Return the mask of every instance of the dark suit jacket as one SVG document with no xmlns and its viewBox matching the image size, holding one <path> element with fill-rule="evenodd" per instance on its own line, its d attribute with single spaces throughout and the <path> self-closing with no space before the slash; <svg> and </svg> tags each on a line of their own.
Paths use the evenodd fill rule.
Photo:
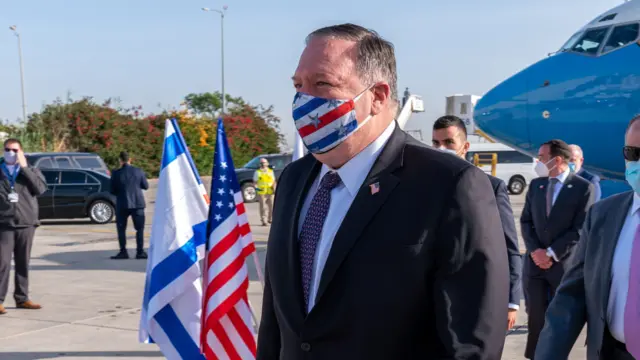
<svg viewBox="0 0 640 360">
<path fill-rule="evenodd" d="M 257 355 L 258 360 L 423 359 L 500 359 L 507 326 L 505 318 L 509 286 L 507 256 L 495 198 L 486 174 L 463 159 L 426 146 L 396 128 L 362 185 L 336 235 L 322 274 L 314 309 L 305 316 L 300 270 L 297 230 L 299 213 L 309 188 L 322 166 L 311 154 L 292 163 L 283 170 L 275 196 L 273 216 L 266 258 L 265 285 Z M 370 184 L 379 183 L 379 192 L 371 195 Z"/>
<path fill-rule="evenodd" d="M 117 197 L 117 209 L 137 209 L 146 207 L 144 196 L 142 190 L 147 190 L 149 187 L 145 174 L 141 169 L 127 164 L 122 167 L 114 171 L 111 176 L 111 193 Z"/>
<path fill-rule="evenodd" d="M 500 179 L 489 175 L 489 179 L 493 188 L 496 199 L 507 249 L 510 278 L 509 304 L 520 305 L 521 281 L 522 257 L 519 248 L 519 242 L 512 209 L 506 184 Z"/>
<path fill-rule="evenodd" d="M 546 360 L 566 360 L 583 327 L 587 322 L 587 360 L 605 359 L 607 349 L 603 349 L 603 339 L 605 334 L 607 314 L 612 275 L 612 262 L 619 235 L 633 200 L 633 192 L 629 191 L 606 198 L 595 204 L 589 211 L 583 226 L 575 254 L 551 303 L 546 315 L 545 325 L 538 342 L 535 359 Z"/>
<path fill-rule="evenodd" d="M 590 172 L 589 172 L 583 168 L 581 168 L 576 174 L 582 177 L 593 184 L 594 188 L 594 202 L 600 201 L 601 197 L 600 178 L 596 175 Z"/>
<path fill-rule="evenodd" d="M 532 180 L 527 193 L 524 207 L 520 218 L 522 235 L 526 246 L 525 274 L 536 277 L 541 275 L 544 270 L 535 265 L 529 254 L 535 250 L 551 248 L 560 261 L 552 266 L 548 271 L 554 271 L 563 270 L 566 262 L 579 239 L 579 232 L 589 207 L 593 204 L 593 185 L 579 176 L 573 174 L 569 174 L 551 210 L 550 217 L 546 216 L 546 195 L 549 182 L 549 177 L 542 177 Z M 558 279 L 563 275 L 559 272 Z"/>
</svg>

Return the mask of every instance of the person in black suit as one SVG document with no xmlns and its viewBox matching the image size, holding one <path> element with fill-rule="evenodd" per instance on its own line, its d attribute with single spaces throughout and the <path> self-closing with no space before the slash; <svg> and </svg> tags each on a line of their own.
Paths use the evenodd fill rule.
<svg viewBox="0 0 640 360">
<path fill-rule="evenodd" d="M 572 152 L 572 155 L 569 164 L 571 171 L 582 177 L 593 184 L 594 190 L 594 202 L 598 202 L 601 198 L 600 177 L 590 172 L 583 168 L 584 160 L 583 152 L 580 146 L 573 144 L 569 145 Z"/>
<path fill-rule="evenodd" d="M 520 218 L 522 235 L 526 246 L 525 267 L 523 281 L 527 293 L 528 321 L 528 334 L 525 357 L 533 360 L 540 332 L 544 325 L 544 318 L 549 302 L 561 281 L 565 267 L 579 239 L 579 232 L 589 208 L 593 203 L 593 185 L 581 177 L 571 173 L 568 164 L 571 157 L 571 150 L 563 140 L 551 140 L 540 146 L 535 169 L 540 177 L 531 181 L 526 196 L 525 204 Z"/>
<path fill-rule="evenodd" d="M 142 190 L 147 190 L 149 187 L 147 179 L 143 171 L 139 168 L 132 166 L 130 162 L 129 154 L 124 151 L 120 153 L 121 168 L 114 171 L 111 177 L 111 193 L 116 196 L 117 200 L 116 209 L 116 220 L 120 250 L 118 254 L 110 258 L 113 259 L 128 259 L 129 255 L 126 249 L 126 232 L 128 217 L 131 216 L 136 232 L 136 259 L 147 259 L 147 255 L 143 248 L 144 244 L 144 232 L 145 216 L 144 211 L 146 204 Z"/>
<path fill-rule="evenodd" d="M 540 335 L 535 360 L 563 360 L 567 359 L 586 322 L 587 324 L 587 360 L 627 360 L 640 359 L 640 293 L 632 294 L 631 284 L 640 284 L 632 278 L 640 260 L 640 239 L 638 235 L 640 200 L 640 126 L 640 115 L 631 121 L 626 133 L 623 154 L 627 164 L 626 179 L 633 190 L 611 196 L 593 205 L 586 216 L 574 257 L 547 311 L 545 325 Z M 636 308 L 631 307 L 632 296 L 635 300 Z M 640 273 L 635 272 L 636 280 L 640 280 Z"/>
<path fill-rule="evenodd" d="M 501 359 L 507 325 L 504 316 L 508 301 L 509 280 L 506 248 L 495 198 L 488 178 L 482 171 L 463 160 L 419 142 L 400 129 L 394 119 L 398 105 L 394 46 L 372 31 L 353 24 L 343 24 L 320 29 L 310 35 L 293 78 L 295 89 L 293 115 L 299 132 L 310 153 L 283 169 L 275 195 L 272 227 L 269 236 L 265 270 L 265 285 L 257 353 L 257 360 L 426 359 Z"/>
<path fill-rule="evenodd" d="M 508 254 L 510 280 L 509 307 L 507 315 L 508 326 L 508 330 L 512 329 L 515 324 L 520 303 L 521 283 L 522 257 L 520 253 L 518 238 L 514 217 L 506 185 L 504 181 L 488 174 L 497 203 Z M 432 133 L 432 142 L 433 146 L 449 152 L 464 159 L 466 157 L 470 144 L 467 140 L 467 130 L 463 120 L 456 116 L 447 115 L 439 118 L 434 122 Z"/>
</svg>

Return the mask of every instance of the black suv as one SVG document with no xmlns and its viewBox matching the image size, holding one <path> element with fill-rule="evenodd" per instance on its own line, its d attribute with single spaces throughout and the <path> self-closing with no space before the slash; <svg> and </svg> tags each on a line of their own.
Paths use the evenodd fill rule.
<svg viewBox="0 0 640 360">
<path fill-rule="evenodd" d="M 244 201 L 247 203 L 257 201 L 255 186 L 253 182 L 253 177 L 255 172 L 260 166 L 260 158 L 266 158 L 274 172 L 277 180 L 285 167 L 292 162 L 292 154 L 268 154 L 266 155 L 261 155 L 256 157 L 251 160 L 241 168 L 236 169 L 236 173 L 237 179 L 240 185 Z"/>
<path fill-rule="evenodd" d="M 98 154 L 82 152 L 54 152 L 50 153 L 28 153 L 24 155 L 30 165 L 40 169 L 83 169 L 92 170 L 106 175 L 110 175 L 110 172 L 102 159 Z"/>
<path fill-rule="evenodd" d="M 89 217 L 92 223 L 103 224 L 111 222 L 115 213 L 116 198 L 110 192 L 110 178 L 106 175 L 91 170 L 75 169 L 41 169 L 47 183 L 48 190 L 38 197 L 40 219 L 72 219 Z"/>
</svg>

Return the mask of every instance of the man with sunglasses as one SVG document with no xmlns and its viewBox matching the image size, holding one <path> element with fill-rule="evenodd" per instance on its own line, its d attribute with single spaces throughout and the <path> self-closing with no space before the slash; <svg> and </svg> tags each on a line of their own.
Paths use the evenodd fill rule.
<svg viewBox="0 0 640 360">
<path fill-rule="evenodd" d="M 522 235 L 526 248 L 523 273 L 523 284 L 527 295 L 528 333 L 525 358 L 530 359 L 534 358 L 539 335 L 543 328 L 550 295 L 552 298 L 561 280 L 574 248 L 579 239 L 579 232 L 588 210 L 593 203 L 593 185 L 583 178 L 571 173 L 569 166 L 571 151 L 567 143 L 561 140 L 550 140 L 540 146 L 535 171 L 541 176 L 531 181 L 527 194 L 524 207 L 520 218 Z"/>
<path fill-rule="evenodd" d="M 627 129 L 623 154 L 626 164 L 626 179 L 633 190 L 611 196 L 596 203 L 588 212 L 573 259 L 546 314 L 546 323 L 539 340 L 535 359 L 554 360 L 566 359 L 585 324 L 587 322 L 587 360 L 605 359 L 610 360 L 627 360 L 640 359 L 640 212 L 640 115 L 631 121 Z"/>
<path fill-rule="evenodd" d="M 37 169 L 29 166 L 23 152 L 21 142 L 16 139 L 7 139 L 4 144 L 4 157 L 0 163 L 0 305 L 0 314 L 5 314 L 6 310 L 3 304 L 7 295 L 10 277 L 12 254 L 15 265 L 15 283 L 14 298 L 17 308 L 36 310 L 42 307 L 31 301 L 28 296 L 28 270 L 31 250 L 36 227 L 39 226 L 39 209 L 37 197 L 47 190 L 46 182 L 41 172 Z"/>
</svg>

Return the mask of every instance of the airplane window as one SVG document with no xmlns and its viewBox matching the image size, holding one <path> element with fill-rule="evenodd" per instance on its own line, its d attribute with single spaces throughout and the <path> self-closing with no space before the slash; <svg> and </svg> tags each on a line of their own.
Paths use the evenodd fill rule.
<svg viewBox="0 0 640 360">
<path fill-rule="evenodd" d="M 606 16 L 604 16 L 601 20 L 600 18 L 599 22 L 603 22 L 613 20 L 616 16 L 617 15 L 615 12 L 614 14 L 610 14 Z"/>
<path fill-rule="evenodd" d="M 606 35 L 610 27 L 594 29 L 586 31 L 577 43 L 572 47 L 571 51 L 579 53 L 593 54 L 594 55 L 596 54 Z"/>
<path fill-rule="evenodd" d="M 605 46 L 602 51 L 603 53 L 608 52 L 633 42 L 637 39 L 640 31 L 640 26 L 637 22 L 633 24 L 628 24 L 615 27 L 612 32 Z"/>
<path fill-rule="evenodd" d="M 578 39 L 582 36 L 583 32 L 579 32 L 575 34 L 561 47 L 560 51 L 565 51 L 570 49 L 574 46 Z"/>
</svg>

